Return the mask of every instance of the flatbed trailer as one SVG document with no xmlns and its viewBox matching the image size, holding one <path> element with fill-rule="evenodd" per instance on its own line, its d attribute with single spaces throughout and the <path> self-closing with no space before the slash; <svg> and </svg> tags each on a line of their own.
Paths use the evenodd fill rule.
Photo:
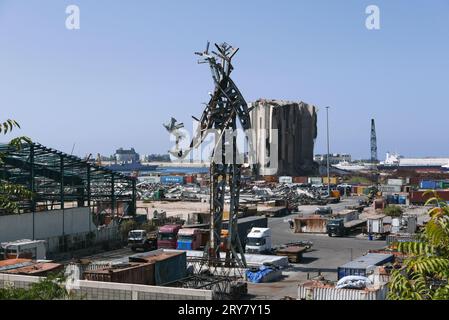
<svg viewBox="0 0 449 320">
<path fill-rule="evenodd" d="M 292 263 L 297 263 L 301 262 L 303 254 L 304 253 L 308 250 L 308 247 L 296 246 L 292 246 L 284 248 L 283 248 L 276 250 L 276 255 L 279 256 L 284 256 L 288 257 L 289 262 Z"/>
</svg>

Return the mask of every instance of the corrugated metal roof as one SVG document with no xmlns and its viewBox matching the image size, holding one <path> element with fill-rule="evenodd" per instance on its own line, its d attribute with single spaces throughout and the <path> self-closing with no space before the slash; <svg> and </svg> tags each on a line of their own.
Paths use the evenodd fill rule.
<svg viewBox="0 0 449 320">
<path fill-rule="evenodd" d="M 2 272 L 10 270 L 28 266 L 32 265 L 34 263 L 29 259 L 8 259 L 6 260 L 0 261 L 0 272 Z"/>
</svg>

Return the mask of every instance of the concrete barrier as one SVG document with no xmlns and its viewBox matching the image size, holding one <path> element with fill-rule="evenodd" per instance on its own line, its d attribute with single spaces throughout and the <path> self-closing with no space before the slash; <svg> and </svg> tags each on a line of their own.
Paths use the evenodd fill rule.
<svg viewBox="0 0 449 320">
<path fill-rule="evenodd" d="M 212 300 L 213 294 L 211 290 L 203 290 L 179 288 L 152 286 L 102 282 L 81 280 L 74 282 L 71 286 L 71 291 L 74 295 L 75 299 L 90 300 Z M 39 277 L 15 275 L 0 274 L 0 288 L 11 286 L 17 288 L 29 288 L 34 283 L 38 282 L 41 278 Z"/>
</svg>

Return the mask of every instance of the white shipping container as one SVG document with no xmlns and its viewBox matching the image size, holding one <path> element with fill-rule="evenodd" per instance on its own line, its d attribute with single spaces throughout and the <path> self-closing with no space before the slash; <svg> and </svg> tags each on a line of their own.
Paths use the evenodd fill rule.
<svg viewBox="0 0 449 320">
<path fill-rule="evenodd" d="M 292 184 L 293 182 L 293 178 L 289 176 L 283 176 L 279 177 L 279 183 L 284 184 Z"/>
<path fill-rule="evenodd" d="M 381 234 L 383 234 L 385 230 L 384 229 L 383 218 L 378 218 L 380 219 L 370 219 L 367 221 L 367 225 L 368 233 Z"/>
<path fill-rule="evenodd" d="M 404 184 L 404 180 L 402 179 L 388 179 L 388 185 L 391 186 L 403 186 Z"/>
<path fill-rule="evenodd" d="M 141 182 L 151 183 L 156 184 L 160 183 L 160 177 L 158 176 L 143 176 L 138 178 L 138 180 Z"/>
<path fill-rule="evenodd" d="M 380 185 L 379 190 L 384 193 L 398 193 L 402 191 L 401 188 L 402 190 L 401 186 L 395 185 Z"/>
<path fill-rule="evenodd" d="M 309 184 L 314 184 L 316 185 L 321 184 L 323 183 L 323 179 L 320 177 L 309 177 L 308 180 Z"/>
<path fill-rule="evenodd" d="M 388 287 L 385 285 L 378 286 L 376 289 L 370 290 L 339 289 L 326 287 L 318 287 L 299 285 L 298 288 L 298 300 L 364 300 L 386 300 L 387 295 L 388 291 Z"/>
</svg>

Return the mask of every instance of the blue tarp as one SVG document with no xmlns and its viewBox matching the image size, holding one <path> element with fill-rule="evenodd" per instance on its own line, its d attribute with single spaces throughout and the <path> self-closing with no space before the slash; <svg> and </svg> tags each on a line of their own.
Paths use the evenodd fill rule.
<svg viewBox="0 0 449 320">
<path fill-rule="evenodd" d="M 253 283 L 261 283 L 264 277 L 269 274 L 275 271 L 273 268 L 264 266 L 261 266 L 258 271 L 254 272 L 250 271 L 252 270 L 247 270 L 246 272 L 246 276 L 249 281 Z"/>
</svg>

